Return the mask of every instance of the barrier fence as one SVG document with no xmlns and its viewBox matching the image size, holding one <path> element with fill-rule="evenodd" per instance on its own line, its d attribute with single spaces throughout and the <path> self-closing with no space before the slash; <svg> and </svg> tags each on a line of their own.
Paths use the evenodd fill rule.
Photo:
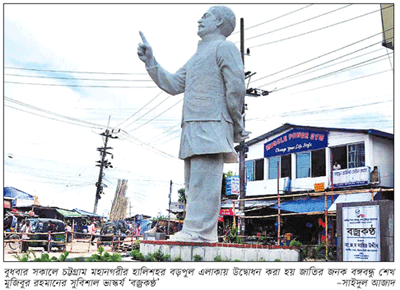
<svg viewBox="0 0 400 290">
<path fill-rule="evenodd" d="M 129 235 L 122 234 L 119 232 L 118 234 L 96 235 L 80 232 L 58 232 L 36 233 L 27 233 L 23 234 L 30 237 L 35 236 L 43 236 L 43 238 L 37 239 L 22 239 L 22 232 L 4 232 L 3 240 L 5 249 L 7 245 L 14 252 L 20 253 L 22 250 L 21 244 L 26 241 L 31 248 L 30 244 L 36 244 L 32 247 L 45 247 L 49 252 L 53 246 L 54 247 L 62 248 L 62 250 L 67 250 L 71 253 L 89 252 L 94 249 L 92 244 L 93 236 L 97 239 L 95 243 L 96 249 L 101 246 L 111 246 L 112 250 L 117 252 L 124 251 L 128 251 L 134 248 L 138 245 L 136 241 L 142 239 L 143 235 L 134 235 L 133 233 Z M 77 238 L 77 236 L 83 236 L 86 238 Z M 87 248 L 82 246 L 87 243 L 88 244 Z M 63 240 L 55 240 L 55 238 L 61 239 Z M 71 239 L 67 239 L 70 235 Z"/>
</svg>

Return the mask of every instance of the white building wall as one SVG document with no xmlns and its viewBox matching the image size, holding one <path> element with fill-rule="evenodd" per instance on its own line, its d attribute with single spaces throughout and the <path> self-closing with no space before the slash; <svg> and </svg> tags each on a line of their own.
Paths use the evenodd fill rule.
<svg viewBox="0 0 400 290">
<path fill-rule="evenodd" d="M 373 152 L 371 162 L 367 165 L 371 167 L 371 171 L 375 166 L 378 166 L 380 173 L 381 186 L 390 187 L 394 187 L 394 143 L 390 140 L 382 138 L 375 136 L 371 136 L 373 147 Z"/>
</svg>

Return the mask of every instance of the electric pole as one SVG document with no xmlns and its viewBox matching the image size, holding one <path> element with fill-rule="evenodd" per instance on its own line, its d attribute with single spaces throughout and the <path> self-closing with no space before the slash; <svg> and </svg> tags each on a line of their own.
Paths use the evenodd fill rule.
<svg viewBox="0 0 400 290">
<path fill-rule="evenodd" d="M 245 196 L 246 173 L 245 162 L 245 141 L 240 142 L 239 163 L 239 168 L 240 190 L 240 199 L 243 199 Z M 245 64 L 245 58 L 244 60 L 245 55 L 244 40 L 244 20 L 242 17 L 240 20 L 240 50 L 243 64 L 243 68 Z M 244 212 L 245 205 L 244 201 L 240 201 L 239 206 L 240 213 Z M 238 230 L 240 234 L 242 229 L 242 227 L 241 222 L 242 224 L 242 220 L 243 219 L 239 218 L 239 228 Z M 246 105 L 244 100 L 242 111 L 242 114 L 246 113 L 245 112 Z M 245 119 L 243 116 L 243 127 L 245 127 Z"/>
<path fill-rule="evenodd" d="M 97 148 L 97 151 L 99 151 L 101 156 L 101 160 L 97 161 L 98 164 L 95 165 L 100 167 L 100 171 L 98 181 L 95 185 L 97 186 L 96 193 L 94 207 L 93 213 L 97 213 L 98 200 L 102 197 L 100 196 L 103 192 L 103 189 L 106 185 L 102 183 L 102 179 L 104 175 L 103 170 L 108 167 L 113 168 L 113 167 L 110 162 L 106 159 L 106 154 L 111 154 L 111 160 L 114 156 L 109 152 L 106 151 L 114 148 L 110 147 L 107 147 L 108 139 L 110 138 L 114 139 L 118 138 L 117 136 L 113 136 L 113 130 L 110 132 L 107 128 L 106 131 L 100 134 L 101 135 L 105 137 L 104 143 L 104 147 Z"/>
<path fill-rule="evenodd" d="M 172 189 L 172 185 L 173 183 L 171 179 L 170 181 L 170 185 L 169 200 L 169 205 L 168 220 L 167 234 L 169 235 L 170 233 L 170 221 L 171 205 L 171 201 Z"/>
</svg>

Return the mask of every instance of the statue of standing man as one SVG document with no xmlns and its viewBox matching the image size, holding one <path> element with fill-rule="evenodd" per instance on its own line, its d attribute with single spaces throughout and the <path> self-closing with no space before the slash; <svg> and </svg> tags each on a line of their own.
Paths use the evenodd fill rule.
<svg viewBox="0 0 400 290">
<path fill-rule="evenodd" d="M 138 44 L 138 57 L 143 61 L 150 76 L 159 87 L 166 92 L 173 95 L 184 93 L 181 140 L 179 158 L 184 160 L 185 190 L 187 199 L 186 214 L 182 230 L 169 239 L 176 241 L 205 242 L 213 243 L 218 242 L 217 227 L 220 208 L 220 198 L 224 163 L 237 163 L 237 155 L 234 149 L 234 142 L 239 143 L 248 137 L 249 132 L 245 131 L 242 112 L 245 93 L 245 85 L 244 70 L 240 52 L 234 44 L 225 39 L 235 30 L 236 19 L 232 10 L 224 6 L 213 6 L 205 13 L 198 22 L 198 34 L 200 38 L 197 51 L 187 63 L 173 75 L 161 67 L 154 58 L 152 49 L 141 31 L 140 35 L 143 43 Z"/>
</svg>

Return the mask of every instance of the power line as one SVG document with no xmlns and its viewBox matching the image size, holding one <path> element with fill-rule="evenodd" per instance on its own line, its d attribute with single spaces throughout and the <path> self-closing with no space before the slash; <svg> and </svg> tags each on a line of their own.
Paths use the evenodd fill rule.
<svg viewBox="0 0 400 290">
<path fill-rule="evenodd" d="M 101 125 L 93 126 L 81 124 L 71 122 L 54 118 L 47 116 L 42 115 L 32 112 L 28 111 L 18 108 L 5 104 L 4 106 L 27 113 L 45 118 L 61 122 L 70 124 L 84 127 L 89 128 L 103 129 L 105 128 Z"/>
<path fill-rule="evenodd" d="M 131 141 L 130 142 L 145 148 L 158 154 L 168 158 L 172 159 L 176 161 L 182 161 L 178 158 L 170 154 L 160 150 L 146 143 L 131 135 L 127 132 L 123 130 L 120 131 L 124 134 L 125 134 L 128 139 L 125 140 L 129 141 Z"/>
<path fill-rule="evenodd" d="M 78 87 L 97 88 L 105 88 L 124 89 L 149 89 L 158 88 L 155 86 L 117 86 L 97 85 L 83 85 L 63 84 L 54 84 L 34 83 L 18 82 L 8 81 L 4 81 L 4 83 L 17 84 L 28 85 L 32 85 L 51 86 L 70 87 Z"/>
<path fill-rule="evenodd" d="M 323 54 L 313 58 L 297 64 L 293 66 L 287 68 L 271 74 L 257 79 L 252 82 L 256 82 L 260 80 L 280 73 L 299 66 L 315 60 L 321 58 L 339 51 L 344 49 L 362 42 L 382 34 L 382 32 L 375 34 L 366 38 L 360 40 L 347 45 L 334 50 Z"/>
<path fill-rule="evenodd" d="M 115 125 L 114 129 L 120 126 L 127 121 L 133 117 L 137 114 L 142 110 L 149 104 L 154 100 L 160 96 L 163 92 L 162 90 L 160 93 L 159 93 L 152 99 L 137 111 L 132 115 L 128 118 L 116 126 Z"/>
<path fill-rule="evenodd" d="M 261 23 L 251 26 L 245 29 L 245 31 L 259 26 L 276 20 L 292 14 L 302 10 L 310 7 L 315 4 L 310 4 L 306 6 L 293 11 L 282 15 L 277 17 Z M 238 33 L 240 32 L 238 30 L 231 35 Z"/>
<path fill-rule="evenodd" d="M 142 115 L 138 118 L 133 121 L 129 124 L 124 127 L 126 128 L 135 123 L 139 120 L 143 118 L 143 117 L 147 115 L 158 107 L 170 98 L 172 97 L 172 95 L 168 95 L 168 97 L 167 97 L 162 101 L 155 106 L 151 109 Z M 148 105 L 146 103 L 146 105 L 144 107 Z M 132 130 L 128 132 L 134 131 Z M 149 104 L 151 102 L 150 100 Z M 134 130 L 136 130 L 135 128 Z"/>
<path fill-rule="evenodd" d="M 136 127 L 129 131 L 127 132 L 129 133 L 140 128 L 149 123 L 157 118 L 161 115 L 168 111 L 177 105 L 184 100 L 182 99 L 180 100 L 162 112 L 158 115 L 146 122 L 142 124 L 137 127 Z"/>
<path fill-rule="evenodd" d="M 338 8 L 334 10 L 321 14 L 296 23 L 279 28 L 271 31 L 254 36 L 248 38 L 245 40 L 250 40 L 256 38 L 269 34 L 275 32 L 288 28 L 313 20 L 320 17 L 325 16 L 331 13 L 333 13 L 340 10 L 348 7 L 352 5 L 353 4 L 350 4 L 343 7 Z"/>
<path fill-rule="evenodd" d="M 6 73 L 3 75 L 10 76 L 22 77 L 35 78 L 53 79 L 66 80 L 86 81 L 96 81 L 115 82 L 149 82 L 153 80 L 147 80 L 127 79 L 102 79 L 84 78 L 64 77 L 43 76 L 26 75 L 16 74 L 8 74 Z"/>
<path fill-rule="evenodd" d="M 324 29 L 330 28 L 335 26 L 341 24 L 367 16 L 377 12 L 379 12 L 382 10 L 380 9 L 374 11 L 357 16 L 343 21 L 339 22 L 323 27 L 313 30 L 303 33 L 299 34 L 289 37 L 281 39 L 274 41 L 261 44 L 253 46 L 248 47 L 251 48 L 255 48 L 267 45 L 273 44 L 284 41 L 288 40 L 302 36 L 310 34 L 315 32 L 320 31 Z"/>
<path fill-rule="evenodd" d="M 301 71 L 279 79 L 271 82 L 267 84 L 263 85 L 263 86 L 278 82 L 279 81 L 298 75 L 313 69 L 321 66 L 327 64 L 345 57 L 356 53 L 369 48 L 376 45 L 380 45 L 381 43 L 382 42 L 378 42 L 373 44 L 362 48 L 346 54 L 332 59 L 322 63 L 306 69 Z"/>
<path fill-rule="evenodd" d="M 78 122 L 83 123 L 88 125 L 99 126 L 99 124 L 97 124 L 90 122 L 74 118 L 57 113 L 47 110 L 19 101 L 5 96 L 4 99 L 7 101 L 9 101 L 28 108 L 33 109 L 37 111 L 43 112 L 47 114 L 52 115 L 63 118 L 69 120 Z"/>
<path fill-rule="evenodd" d="M 388 69 L 390 70 L 386 70 L 371 74 L 359 77 L 353 78 L 349 80 L 343 81 L 336 83 L 330 84 L 323 86 L 307 90 L 290 94 L 291 95 L 299 94 L 301 93 L 308 92 L 324 88 L 341 84 L 356 80 L 362 79 L 368 77 L 373 76 L 387 72 L 392 71 L 392 69 Z"/>
<path fill-rule="evenodd" d="M 251 119 L 248 119 L 248 121 L 264 121 L 273 117 L 286 117 L 296 115 L 317 114 L 324 113 L 327 111 L 331 112 L 335 111 L 346 110 L 361 107 L 370 106 L 389 102 L 393 102 L 392 98 L 391 100 L 378 101 L 370 103 L 363 103 L 354 105 L 344 106 L 345 107 L 332 108 L 329 106 L 324 106 L 310 110 L 301 110 L 289 112 L 286 112 L 281 114 L 271 115 L 267 117 L 259 117 Z"/>
<path fill-rule="evenodd" d="M 337 74 L 345 72 L 349 70 L 361 67 L 361 66 L 370 65 L 376 62 L 371 61 L 376 60 L 383 57 L 386 57 L 386 54 L 364 61 L 358 63 L 341 69 L 322 75 L 303 81 L 278 89 L 274 90 L 274 92 L 275 92 L 289 88 L 299 85 L 303 84 L 317 80 L 331 76 Z M 263 84 L 265 85 L 257 86 L 260 88 L 265 86 L 268 84 Z"/>
<path fill-rule="evenodd" d="M 42 69 L 29 68 L 17 67 L 3 67 L 6 69 L 22 70 L 33 71 L 43 71 L 48 72 L 65 73 L 69 73 L 88 74 L 97 74 L 116 75 L 147 75 L 147 73 L 133 73 L 113 72 L 103 72 L 83 71 L 74 71 L 62 70 Z"/>
</svg>

